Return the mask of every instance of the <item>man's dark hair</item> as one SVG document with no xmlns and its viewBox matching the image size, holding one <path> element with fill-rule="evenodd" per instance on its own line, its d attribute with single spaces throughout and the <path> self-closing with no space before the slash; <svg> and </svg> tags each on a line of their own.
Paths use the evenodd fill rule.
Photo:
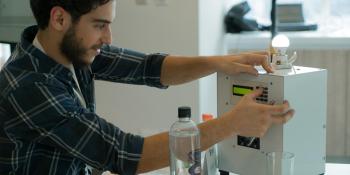
<svg viewBox="0 0 350 175">
<path fill-rule="evenodd" d="M 30 5 L 34 16 L 40 29 L 45 29 L 48 25 L 49 22 L 51 9 L 56 6 L 59 6 L 66 10 L 72 16 L 72 20 L 73 22 L 77 22 L 80 18 L 82 15 L 86 14 L 100 6 L 105 4 L 113 0 L 30 0 Z"/>
</svg>

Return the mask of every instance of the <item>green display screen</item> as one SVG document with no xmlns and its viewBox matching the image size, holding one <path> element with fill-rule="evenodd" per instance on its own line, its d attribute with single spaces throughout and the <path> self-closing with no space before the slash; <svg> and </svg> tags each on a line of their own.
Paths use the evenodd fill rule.
<svg viewBox="0 0 350 175">
<path fill-rule="evenodd" d="M 243 96 L 253 91 L 253 87 L 242 86 L 234 85 L 233 86 L 233 90 L 232 88 L 233 94 L 233 95 L 242 96 Z"/>
</svg>

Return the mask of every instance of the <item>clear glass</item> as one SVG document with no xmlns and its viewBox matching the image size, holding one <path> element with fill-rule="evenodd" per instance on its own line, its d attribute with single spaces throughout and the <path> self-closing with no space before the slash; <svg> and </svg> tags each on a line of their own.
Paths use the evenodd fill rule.
<svg viewBox="0 0 350 175">
<path fill-rule="evenodd" d="M 287 152 L 271 152 L 266 154 L 267 163 L 266 165 L 267 175 L 294 175 L 294 161 L 295 157 L 293 153 Z"/>
<path fill-rule="evenodd" d="M 194 122 L 188 118 L 182 118 L 173 124 L 170 130 L 169 135 L 170 161 L 171 165 L 170 166 L 170 175 L 201 175 L 201 163 L 200 140 L 200 135 L 199 130 Z"/>
</svg>

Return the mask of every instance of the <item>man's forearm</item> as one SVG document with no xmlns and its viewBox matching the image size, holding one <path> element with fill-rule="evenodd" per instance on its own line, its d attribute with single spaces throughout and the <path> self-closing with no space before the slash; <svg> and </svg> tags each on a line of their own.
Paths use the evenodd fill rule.
<svg viewBox="0 0 350 175">
<path fill-rule="evenodd" d="M 224 114 L 219 118 L 205 122 L 202 123 L 197 126 L 199 127 L 201 134 L 201 151 L 207 150 L 208 148 L 217 143 L 233 135 L 234 133 L 232 125 L 232 121 L 230 121 L 230 118 Z"/>
<path fill-rule="evenodd" d="M 175 85 L 184 83 L 192 81 L 202 77 L 204 77 L 215 72 L 216 71 L 214 61 L 218 57 L 193 57 L 167 56 L 164 61 L 163 64 L 161 72 L 161 83 L 164 85 Z"/>
<path fill-rule="evenodd" d="M 269 73 L 273 72 L 268 62 L 268 52 L 257 52 L 255 53 L 244 53 L 236 55 L 211 56 L 205 57 L 193 57 L 171 56 L 167 56 L 164 61 L 162 65 L 161 72 L 161 80 L 160 80 L 163 85 L 173 85 L 185 83 L 206 76 L 215 72 L 221 72 L 230 75 L 235 75 L 241 73 L 247 73 L 253 75 L 258 76 L 258 72 L 255 68 L 255 66 L 260 65 Z"/>
<path fill-rule="evenodd" d="M 169 139 L 168 132 L 164 132 L 162 133 L 147 137 L 144 140 L 142 155 L 141 159 L 138 166 L 137 174 L 138 174 L 151 171 L 162 168 L 168 166 L 169 166 Z"/>
</svg>

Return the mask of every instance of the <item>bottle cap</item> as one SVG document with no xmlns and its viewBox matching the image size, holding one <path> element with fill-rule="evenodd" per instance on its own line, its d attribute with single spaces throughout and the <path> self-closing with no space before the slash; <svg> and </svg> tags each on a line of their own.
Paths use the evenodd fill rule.
<svg viewBox="0 0 350 175">
<path fill-rule="evenodd" d="M 204 122 L 210 120 L 212 120 L 214 118 L 212 114 L 202 114 L 202 119 Z"/>
<path fill-rule="evenodd" d="M 178 110 L 178 117 L 181 118 L 190 118 L 191 116 L 191 108 L 186 106 L 181 106 L 183 107 L 179 107 Z"/>
</svg>

